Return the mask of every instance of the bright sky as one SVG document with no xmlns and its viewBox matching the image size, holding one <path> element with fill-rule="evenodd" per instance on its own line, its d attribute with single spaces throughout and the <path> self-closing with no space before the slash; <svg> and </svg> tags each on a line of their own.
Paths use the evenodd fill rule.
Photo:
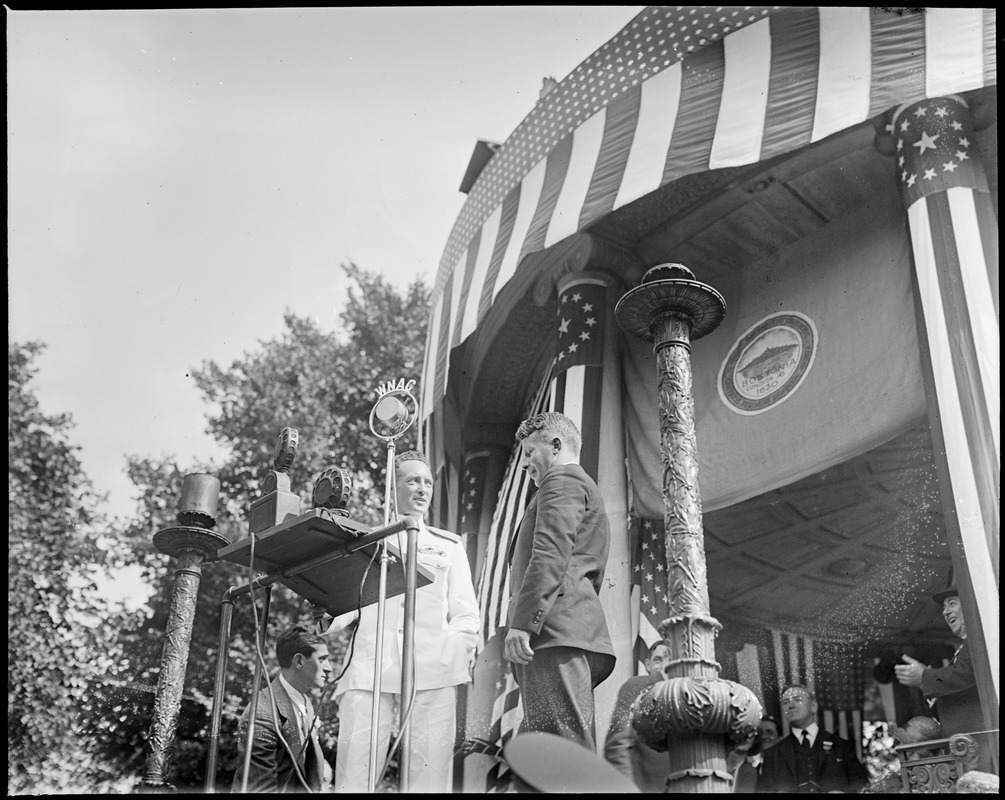
<svg viewBox="0 0 1005 800">
<path fill-rule="evenodd" d="M 226 365 L 282 332 L 284 310 L 315 318 L 325 330 L 335 330 L 347 285 L 338 264 L 350 259 L 403 288 L 419 274 L 432 286 L 441 253 L 465 196 L 457 191 L 477 139 L 503 142 L 533 108 L 545 76 L 560 80 L 642 10 L 642 6 L 528 6 L 518 7 L 116 11 L 11 11 L 7 10 L 9 341 L 41 340 L 48 345 L 34 385 L 47 414 L 70 412 L 85 469 L 97 489 L 110 495 L 107 512 L 127 516 L 134 508 L 124 455 L 176 456 L 183 467 L 221 453 L 205 431 L 207 412 L 189 372 L 206 360 Z"/>
</svg>

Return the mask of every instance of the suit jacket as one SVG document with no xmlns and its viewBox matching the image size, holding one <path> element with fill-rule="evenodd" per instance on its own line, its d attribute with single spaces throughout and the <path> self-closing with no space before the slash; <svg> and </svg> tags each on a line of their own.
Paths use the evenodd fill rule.
<svg viewBox="0 0 1005 800">
<path fill-rule="evenodd" d="M 667 753 L 653 750 L 639 738 L 632 725 L 631 705 L 645 690 L 663 680 L 662 676 L 645 675 L 629 678 L 620 688 L 609 725 L 603 751 L 604 758 L 634 782 L 643 793 L 664 793 L 669 770 L 669 758 Z"/>
<path fill-rule="evenodd" d="M 835 791 L 847 793 L 856 793 L 867 784 L 867 772 L 857 758 L 853 744 L 820 728 L 811 751 L 811 757 L 816 767 L 816 779 L 820 793 Z M 793 735 L 789 734 L 764 753 L 764 761 L 760 778 L 757 785 L 757 793 L 802 793 L 806 790 L 798 786 L 796 767 L 796 752 L 801 745 Z"/>
<path fill-rule="evenodd" d="M 750 762 L 750 758 L 746 758 L 735 771 L 733 775 L 733 793 L 759 793 L 758 783 L 760 775 L 760 770 Z"/>
<path fill-rule="evenodd" d="M 968 641 L 964 639 L 961 647 L 951 664 L 942 668 L 927 667 L 922 674 L 922 691 L 926 697 L 936 698 L 936 708 L 943 730 L 943 735 L 947 737 L 960 733 L 970 733 L 984 730 L 985 725 L 976 683 Z"/>
<path fill-rule="evenodd" d="M 599 599 L 610 543 L 609 525 L 602 497 L 596 484 L 579 464 L 553 466 L 547 473 L 525 513 L 510 550 L 511 594 L 508 618 L 509 627 L 531 632 L 531 648 L 569 647 L 600 655 L 599 673 L 594 676 L 595 687 L 613 671 L 615 659 L 604 612 Z"/>
<path fill-rule="evenodd" d="M 247 792 L 307 792 L 297 773 L 297 766 L 312 792 L 320 791 L 324 774 L 324 758 L 316 727 L 312 732 L 308 743 L 304 743 L 299 720 L 290 697 L 277 676 L 270 684 L 279 722 L 278 731 L 296 756 L 295 760 L 279 738 L 269 688 L 264 688 L 259 694 L 255 717 L 254 741 L 251 745 L 251 755 L 247 788 Z M 239 752 L 238 769 L 234 777 L 232 792 L 240 792 L 249 724 L 250 704 L 245 710 L 240 723 L 241 746 Z"/>
</svg>

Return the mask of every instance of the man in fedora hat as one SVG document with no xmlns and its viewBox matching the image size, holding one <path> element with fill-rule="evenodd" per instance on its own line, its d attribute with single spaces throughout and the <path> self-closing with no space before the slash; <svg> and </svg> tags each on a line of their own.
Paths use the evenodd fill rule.
<svg viewBox="0 0 1005 800">
<path fill-rule="evenodd" d="M 928 700 L 935 705 L 942 727 L 944 736 L 981 731 L 984 727 L 983 718 L 967 637 L 964 618 L 958 589 L 951 584 L 944 590 L 933 595 L 933 600 L 942 606 L 943 617 L 954 635 L 962 640 L 950 664 L 944 667 L 930 667 L 907 655 L 902 656 L 904 664 L 895 666 L 896 677 L 901 684 L 919 688 Z"/>
</svg>

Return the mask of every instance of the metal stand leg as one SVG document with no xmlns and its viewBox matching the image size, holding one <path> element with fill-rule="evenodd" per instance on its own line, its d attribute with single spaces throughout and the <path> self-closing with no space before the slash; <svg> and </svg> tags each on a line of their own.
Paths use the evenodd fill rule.
<svg viewBox="0 0 1005 800">
<path fill-rule="evenodd" d="M 368 773 L 368 789 L 372 794 L 376 790 L 378 764 L 383 764 L 383 757 L 378 762 L 379 722 L 379 710 L 382 678 L 383 636 L 385 625 L 385 610 L 388 555 L 385 541 L 381 545 L 377 609 L 376 637 L 370 735 L 370 755 Z M 384 525 L 388 525 L 392 515 L 392 505 L 394 498 L 394 458 L 395 450 L 394 439 L 387 440 L 387 454 Z"/>
<path fill-rule="evenodd" d="M 255 721 L 259 696 L 261 688 L 261 679 L 264 665 L 261 658 L 256 658 L 256 662 L 252 692 L 249 708 L 249 722 L 244 762 L 242 769 L 241 792 L 246 794 L 249 773 L 252 748 L 251 744 L 254 740 Z M 262 620 L 259 627 L 259 636 L 257 646 L 264 651 L 271 599 L 272 586 L 265 587 Z"/>
<path fill-rule="evenodd" d="M 374 679 L 372 698 L 370 740 L 370 755 L 368 773 L 368 790 L 372 793 L 376 791 L 377 771 L 383 760 L 378 761 L 378 755 L 381 679 L 381 675 L 383 652 L 383 635 L 385 620 L 386 581 L 388 556 L 385 544 L 381 543 L 377 609 L 377 630 L 375 650 Z"/>
<path fill-rule="evenodd" d="M 222 714 L 223 699 L 226 687 L 226 678 L 229 656 L 229 644 L 234 604 L 233 593 L 235 587 L 231 587 L 225 592 L 221 605 L 221 618 L 218 645 L 217 666 L 215 676 L 209 747 L 204 787 L 206 794 L 215 792 L 216 769 Z"/>
<path fill-rule="evenodd" d="M 411 755 L 410 747 L 411 709 L 414 684 L 414 636 L 415 598 L 417 586 L 417 542 L 418 526 L 414 525 L 407 528 L 407 549 L 406 562 L 402 659 L 401 697 L 400 710 L 400 728 L 401 742 L 399 760 L 399 791 L 406 794 L 409 790 Z"/>
</svg>

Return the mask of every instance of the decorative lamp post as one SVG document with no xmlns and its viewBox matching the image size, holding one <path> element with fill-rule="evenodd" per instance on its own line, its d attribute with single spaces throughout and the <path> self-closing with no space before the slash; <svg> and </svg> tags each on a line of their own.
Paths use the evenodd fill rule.
<svg viewBox="0 0 1005 800">
<path fill-rule="evenodd" d="M 668 792 L 696 793 L 731 792 L 733 782 L 726 768 L 726 739 L 737 745 L 751 742 L 761 718 L 761 706 L 752 692 L 742 685 L 718 678 L 720 666 L 715 659 L 714 639 L 721 626 L 710 614 L 703 535 L 690 355 L 691 341 L 712 332 L 724 318 L 725 300 L 714 288 L 694 280 L 694 274 L 681 264 L 662 264 L 647 271 L 640 284 L 621 297 L 615 309 L 618 323 L 624 332 L 654 343 L 657 365 L 663 480 L 665 540 L 671 615 L 658 628 L 671 647 L 671 661 L 665 670 L 668 679 L 651 687 L 637 702 L 633 724 L 642 739 L 655 749 L 669 751 Z"/>
<path fill-rule="evenodd" d="M 228 539 L 214 530 L 220 483 L 216 477 L 201 472 L 184 476 L 175 525 L 158 531 L 152 539 L 159 551 L 177 559 L 173 592 L 166 630 L 149 740 L 149 750 L 146 773 L 140 788 L 148 792 L 174 792 L 174 787 L 166 782 L 179 714 L 203 562 L 215 556 L 219 548 L 230 543 Z"/>
</svg>

